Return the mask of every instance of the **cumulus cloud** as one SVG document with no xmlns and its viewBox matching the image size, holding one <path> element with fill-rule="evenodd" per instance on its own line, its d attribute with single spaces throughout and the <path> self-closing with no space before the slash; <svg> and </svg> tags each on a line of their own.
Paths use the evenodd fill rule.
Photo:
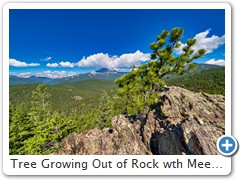
<svg viewBox="0 0 240 180">
<path fill-rule="evenodd" d="M 210 64 L 214 65 L 225 66 L 225 60 L 219 59 L 220 60 L 211 59 L 207 61 L 206 60 L 205 64 Z"/>
<path fill-rule="evenodd" d="M 195 44 L 192 48 L 194 50 L 202 49 L 206 49 L 206 54 L 209 53 L 213 52 L 213 50 L 217 49 L 219 46 L 225 44 L 225 35 L 222 35 L 221 37 L 214 35 L 210 36 L 212 37 L 207 37 L 210 31 L 210 29 L 209 29 L 205 31 L 195 35 L 196 40 L 197 40 Z M 182 44 L 179 48 L 177 48 L 175 52 L 178 54 L 181 54 L 183 52 L 182 49 L 186 44 Z M 196 54 L 196 51 L 195 52 Z"/>
<path fill-rule="evenodd" d="M 28 63 L 19 61 L 15 59 L 9 59 L 9 64 L 10 66 L 19 67 L 29 67 L 40 66 L 40 64 L 38 63 Z"/>
<path fill-rule="evenodd" d="M 59 67 L 59 64 L 57 63 L 47 63 L 48 64 L 45 66 L 50 67 L 56 68 L 54 67 Z"/>
<path fill-rule="evenodd" d="M 52 59 L 52 57 L 48 56 L 50 57 L 47 57 L 40 60 L 47 61 L 48 61 Z"/>
<path fill-rule="evenodd" d="M 73 63 L 71 63 L 67 61 L 68 62 L 60 62 L 59 64 L 63 67 L 68 67 L 72 68 L 76 65 Z"/>
<path fill-rule="evenodd" d="M 65 62 L 62 62 L 58 63 L 47 63 L 47 65 L 45 66 L 54 68 L 59 67 L 68 67 L 73 68 L 75 65 L 75 63 Z"/>
<path fill-rule="evenodd" d="M 117 55 L 111 56 L 110 56 L 107 54 L 99 53 L 89 56 L 86 59 L 85 57 L 80 60 L 76 65 L 79 67 L 92 67 L 99 68 L 118 69 L 122 69 L 126 68 L 126 69 L 130 68 L 134 65 L 138 66 L 139 65 L 143 62 L 150 59 L 150 54 L 145 54 L 141 52 L 139 50 L 134 53 L 123 54 L 120 56 L 115 56 Z"/>
</svg>

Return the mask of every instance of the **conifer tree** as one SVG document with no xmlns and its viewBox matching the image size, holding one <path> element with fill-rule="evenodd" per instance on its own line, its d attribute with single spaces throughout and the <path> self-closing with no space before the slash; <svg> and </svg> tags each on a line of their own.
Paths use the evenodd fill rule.
<svg viewBox="0 0 240 180">
<path fill-rule="evenodd" d="M 30 121 L 29 117 L 27 113 L 24 109 L 22 105 L 17 106 L 17 108 L 15 108 L 11 103 L 9 106 L 9 118 L 10 116 L 9 123 L 9 153 L 13 155 L 20 154 L 25 154 L 24 144 L 25 140 L 32 137 L 33 135 L 33 131 L 32 133 L 33 127 L 33 126 Z"/>
<path fill-rule="evenodd" d="M 33 92 L 32 90 L 32 95 L 31 108 L 30 117 L 34 124 L 37 125 L 38 125 L 39 121 L 40 123 L 44 121 L 45 121 L 51 110 L 51 106 L 49 102 L 50 94 L 49 94 L 47 86 L 44 84 L 39 84 Z"/>
<path fill-rule="evenodd" d="M 40 83 L 32 93 L 32 100 L 31 104 L 32 104 L 30 115 L 30 120 L 33 125 L 34 126 L 32 130 L 33 136 L 27 139 L 24 144 L 25 153 L 34 155 L 39 154 L 49 154 L 58 149 L 63 138 L 73 131 L 71 124 L 71 119 L 64 120 L 61 115 L 57 112 L 53 112 L 51 106 L 49 102 L 50 94 L 46 85 Z"/>
<path fill-rule="evenodd" d="M 146 119 L 146 116 L 151 107 L 155 104 L 156 100 L 160 98 L 160 90 L 165 84 L 163 77 L 169 74 L 178 74 L 182 75 L 188 71 L 193 70 L 196 66 L 192 61 L 203 56 L 206 51 L 205 49 L 193 50 L 192 46 L 193 47 L 196 42 L 196 38 L 191 38 L 187 40 L 186 44 L 181 44 L 180 41 L 183 36 L 183 29 L 176 27 L 171 30 L 171 32 L 163 30 L 161 34 L 157 36 L 157 40 L 149 45 L 152 50 L 151 59 L 148 63 L 141 65 L 137 67 L 134 66 L 129 74 L 126 74 L 115 81 L 118 86 L 119 86 L 118 93 L 122 100 L 121 101 L 125 113 L 129 115 L 137 115 L 141 120 L 143 124 Z M 182 47 L 182 52 L 179 56 L 175 51 L 176 49 Z"/>
<path fill-rule="evenodd" d="M 96 126 L 100 129 L 102 130 L 104 127 L 110 127 L 111 125 L 111 121 L 114 114 L 113 107 L 113 101 L 112 103 L 110 95 L 106 92 L 104 92 L 100 99 L 99 108 L 98 107 L 99 111 L 99 117 L 97 119 Z"/>
<path fill-rule="evenodd" d="M 32 155 L 39 154 L 44 154 L 47 148 L 50 148 L 47 145 L 49 140 L 47 138 L 48 131 L 49 129 L 47 125 L 49 120 L 51 111 L 51 107 L 49 103 L 50 93 L 49 95 L 47 87 L 45 84 L 41 84 L 36 87 L 36 89 L 32 91 L 32 95 L 31 108 L 29 115 L 30 116 L 30 120 L 34 127 L 33 130 L 33 137 L 32 137 L 28 139 L 24 142 L 24 147 L 27 155 L 28 154 L 34 154 Z"/>
</svg>

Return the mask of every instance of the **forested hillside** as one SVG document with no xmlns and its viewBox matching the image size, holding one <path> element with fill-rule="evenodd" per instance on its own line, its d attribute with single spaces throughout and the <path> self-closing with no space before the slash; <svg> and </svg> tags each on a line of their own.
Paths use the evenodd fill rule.
<svg viewBox="0 0 240 180">
<path fill-rule="evenodd" d="M 63 138 L 71 133 L 79 133 L 85 130 L 97 127 L 100 129 L 111 126 L 111 119 L 116 113 L 113 102 L 116 86 L 113 82 L 101 80 L 89 80 L 78 83 L 74 83 L 51 86 L 47 86 L 42 84 L 38 85 L 26 85 L 10 86 L 10 154 L 48 154 L 59 148 L 61 142 Z"/>
<path fill-rule="evenodd" d="M 202 71 L 193 75 L 189 75 L 177 78 L 166 79 L 166 84 L 169 86 L 179 86 L 195 92 L 203 92 L 211 94 L 218 94 L 225 95 L 225 69 L 224 67 L 222 68 L 217 68 L 205 70 Z"/>
<path fill-rule="evenodd" d="M 113 81 L 101 80 L 92 79 L 90 80 L 82 81 L 74 83 L 68 83 L 56 85 L 48 85 L 48 92 L 52 95 L 48 98 L 54 110 L 62 114 L 70 115 L 75 114 L 80 114 L 79 109 L 77 109 L 85 105 L 87 109 L 90 106 L 96 106 L 98 103 L 100 97 L 104 91 L 108 92 L 110 94 L 114 94 L 117 88 Z M 13 105 L 18 106 L 20 104 L 28 109 L 32 106 L 31 105 L 32 91 L 35 90 L 38 85 L 36 84 L 28 84 L 25 85 L 10 86 L 10 101 Z"/>
</svg>

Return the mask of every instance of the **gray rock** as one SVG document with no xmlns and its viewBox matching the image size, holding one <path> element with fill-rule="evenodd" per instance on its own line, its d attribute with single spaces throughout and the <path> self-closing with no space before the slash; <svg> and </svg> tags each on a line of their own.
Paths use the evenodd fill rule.
<svg viewBox="0 0 240 180">
<path fill-rule="evenodd" d="M 97 128 L 89 130 L 90 131 L 85 131 L 77 135 L 75 134 L 70 135 L 65 139 L 61 149 L 57 154 L 72 155 L 112 155 L 116 154 L 121 155 L 129 155 L 127 154 L 135 155 L 139 155 L 152 154 L 147 149 L 141 140 L 136 128 L 129 121 L 129 120 L 122 115 L 115 117 L 112 121 L 113 129 L 106 128 L 101 131 Z"/>
<path fill-rule="evenodd" d="M 155 110 L 148 112 L 146 123 L 140 131 L 141 123 L 139 120 L 133 122 L 124 116 L 123 115 L 117 116 L 112 120 L 112 129 L 107 128 L 102 130 L 94 129 L 77 134 L 72 134 L 66 137 L 60 150 L 60 151 L 55 154 L 65 154 L 70 155 L 74 154 L 78 155 L 83 154 L 96 155 L 94 154 L 117 155 L 143 155 L 147 154 L 164 155 L 189 155 L 193 154 L 206 155 L 213 155 L 218 154 L 216 146 L 216 142 L 219 137 L 225 133 L 225 97 L 221 95 L 212 95 L 204 93 L 195 93 L 179 87 L 171 87 L 164 90 Z"/>
</svg>

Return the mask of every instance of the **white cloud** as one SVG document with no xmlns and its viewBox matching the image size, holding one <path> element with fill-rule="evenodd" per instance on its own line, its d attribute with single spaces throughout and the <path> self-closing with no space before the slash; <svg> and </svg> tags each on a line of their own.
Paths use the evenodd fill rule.
<svg viewBox="0 0 240 180">
<path fill-rule="evenodd" d="M 118 69 L 130 68 L 134 65 L 138 66 L 139 65 L 143 62 L 150 59 L 150 54 L 145 54 L 139 51 L 139 50 L 134 53 L 124 54 L 123 54 L 120 56 L 115 56 L 117 55 L 111 56 L 110 56 L 107 54 L 100 53 L 92 55 L 86 58 L 85 57 L 80 60 L 76 65 L 80 67 L 92 67 L 99 68 Z"/>
<path fill-rule="evenodd" d="M 54 71 L 50 73 L 54 74 L 66 74 L 68 72 L 64 71 Z"/>
<path fill-rule="evenodd" d="M 206 49 L 206 54 L 209 53 L 213 52 L 213 50 L 217 49 L 219 46 L 225 44 L 225 35 L 222 35 L 221 37 L 214 35 L 210 36 L 212 37 L 207 37 L 207 36 L 209 33 L 210 29 L 209 29 L 205 31 L 195 35 L 196 40 L 197 40 L 195 44 L 192 48 L 195 52 L 196 53 L 196 50 L 201 49 Z M 178 54 L 181 54 L 183 52 L 182 49 L 186 44 L 182 44 L 179 48 L 177 48 L 175 52 Z"/>
<path fill-rule="evenodd" d="M 47 61 L 48 61 L 52 59 L 52 57 L 48 56 L 50 57 L 47 57 L 40 60 Z"/>
<path fill-rule="evenodd" d="M 42 72 L 46 74 L 50 74 L 53 73 L 49 70 L 45 71 Z"/>
<path fill-rule="evenodd" d="M 210 64 L 214 65 L 225 66 L 225 60 L 219 59 L 220 60 L 211 59 L 207 61 L 206 60 L 205 64 Z"/>
<path fill-rule="evenodd" d="M 64 71 L 54 71 L 46 70 L 48 71 L 39 72 L 41 73 L 36 73 L 36 76 L 39 77 L 45 77 L 54 79 L 57 78 L 61 78 L 70 77 L 77 74 L 77 73 L 72 71 L 68 72 Z"/>
<path fill-rule="evenodd" d="M 57 63 L 47 63 L 48 64 L 45 66 L 50 67 L 56 68 L 54 67 L 59 67 L 59 64 Z"/>
<path fill-rule="evenodd" d="M 40 66 L 40 64 L 38 63 L 32 63 L 28 64 L 28 66 Z"/>
<path fill-rule="evenodd" d="M 31 63 L 27 64 L 29 63 L 19 61 L 15 59 L 9 59 L 9 64 L 10 66 L 19 67 L 28 67 L 32 66 L 30 67 L 36 66 L 40 66 L 40 64 L 38 63 Z"/>
<path fill-rule="evenodd" d="M 59 64 L 63 67 L 68 67 L 73 68 L 75 64 L 74 63 L 66 62 L 60 62 Z"/>
<path fill-rule="evenodd" d="M 32 76 L 32 73 L 30 72 L 23 72 L 25 73 L 21 73 L 17 76 L 23 78 L 28 78 Z"/>
</svg>

